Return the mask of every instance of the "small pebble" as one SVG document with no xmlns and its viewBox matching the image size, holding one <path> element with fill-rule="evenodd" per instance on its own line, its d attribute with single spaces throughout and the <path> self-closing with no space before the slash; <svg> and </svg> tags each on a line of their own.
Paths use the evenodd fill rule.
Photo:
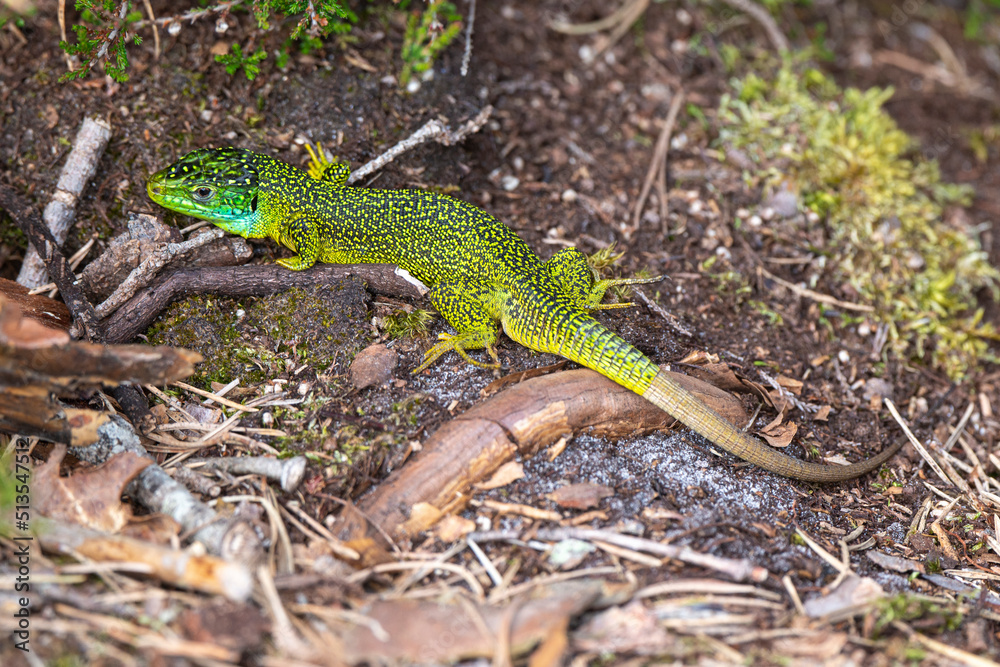
<svg viewBox="0 0 1000 667">
<path fill-rule="evenodd" d="M 504 175 L 501 180 L 501 185 L 504 190 L 509 192 L 514 190 L 520 185 L 520 180 L 516 177 L 512 175 Z"/>
<path fill-rule="evenodd" d="M 757 227 L 761 226 L 763 221 L 759 215 L 753 215 L 749 218 L 748 223 L 750 226 Z"/>
<path fill-rule="evenodd" d="M 182 27 L 181 23 L 174 21 L 176 22 L 171 22 L 168 26 L 167 31 L 170 36 L 177 36 L 180 32 Z"/>
<path fill-rule="evenodd" d="M 773 219 L 775 215 L 774 209 L 770 207 L 765 207 L 761 212 L 761 216 L 764 220 L 769 221 Z"/>
<path fill-rule="evenodd" d="M 577 201 L 578 197 L 578 193 L 571 188 L 564 190 L 561 196 L 562 201 L 566 203 L 573 203 Z"/>
<path fill-rule="evenodd" d="M 845 364 L 850 361 L 850 354 L 846 350 L 842 350 L 838 352 L 838 359 L 841 363 Z"/>
</svg>

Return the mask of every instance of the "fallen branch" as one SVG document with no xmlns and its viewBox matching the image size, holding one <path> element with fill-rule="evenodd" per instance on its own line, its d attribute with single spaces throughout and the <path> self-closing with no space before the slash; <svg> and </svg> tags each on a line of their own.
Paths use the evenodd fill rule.
<svg viewBox="0 0 1000 667">
<path fill-rule="evenodd" d="M 180 524 L 184 532 L 205 546 L 208 552 L 232 561 L 248 564 L 254 563 L 263 554 L 261 542 L 252 525 L 242 519 L 218 515 L 213 509 L 193 496 L 188 489 L 172 478 L 156 463 L 145 467 L 126 488 L 126 494 L 150 510 L 168 515 Z M 79 459 L 99 465 L 117 453 L 129 451 L 146 458 L 152 458 L 142 445 L 129 424 L 119 417 L 113 417 L 100 428 L 101 441 L 89 447 L 74 447 L 69 451 Z"/>
<path fill-rule="evenodd" d="M 736 9 L 750 16 L 762 26 L 767 34 L 769 39 L 776 50 L 781 54 L 789 51 L 789 44 L 787 39 L 778 27 L 772 16 L 769 14 L 767 9 L 757 4 L 751 0 L 722 0 L 727 4 Z"/>
<path fill-rule="evenodd" d="M 352 184 L 381 168 L 405 152 L 423 143 L 433 140 L 446 146 L 453 145 L 463 140 L 468 134 L 476 132 L 484 125 L 492 113 L 493 107 L 488 104 L 474 117 L 452 132 L 441 122 L 435 119 L 428 122 L 410 136 L 351 173 L 347 181 L 348 184 Z"/>
<path fill-rule="evenodd" d="M 103 563 L 117 562 L 143 565 L 145 573 L 167 584 L 211 594 L 221 594 L 232 600 L 241 602 L 248 599 L 253 589 L 253 581 L 250 571 L 244 564 L 225 561 L 215 556 L 193 554 L 133 538 L 105 533 L 80 526 L 45 518 L 38 518 L 36 537 L 46 551 L 59 554 L 75 554 Z"/>
<path fill-rule="evenodd" d="M 529 456 L 564 436 L 588 427 L 594 435 L 616 437 L 668 427 L 674 422 L 670 416 L 633 392 L 590 370 L 578 369 L 529 379 L 480 403 L 459 417 L 445 424 L 425 443 L 416 457 L 394 473 L 358 504 L 362 513 L 391 535 L 411 536 L 427 528 L 445 514 L 459 511 L 469 500 L 474 484 L 489 478 L 497 469 L 516 455 Z M 730 394 L 689 376 L 672 374 L 676 380 L 733 423 L 744 424 L 748 421 L 742 404 Z M 370 526 L 357 524 L 357 516 L 343 518 L 346 536 L 380 538 Z"/>
<path fill-rule="evenodd" d="M 111 128 L 104 120 L 86 118 L 77 135 L 73 147 L 62 170 L 54 192 L 43 213 L 44 223 L 59 247 L 65 242 L 69 230 L 76 216 L 76 207 L 79 196 L 96 171 L 97 165 L 110 138 Z M 21 267 L 17 282 L 31 289 L 47 282 L 47 255 L 40 255 L 33 238 Z"/>
<path fill-rule="evenodd" d="M 99 318 L 104 318 L 134 295 L 140 288 L 148 284 L 155 276 L 163 268 L 175 258 L 218 239 L 223 237 L 225 233 L 222 229 L 217 228 L 186 241 L 179 243 L 170 243 L 160 248 L 149 256 L 137 267 L 128 276 L 106 300 L 97 306 L 96 311 Z"/>
<path fill-rule="evenodd" d="M 688 547 L 683 547 L 618 533 L 610 530 L 565 527 L 550 529 L 540 529 L 534 534 L 534 539 L 557 541 L 568 539 L 577 539 L 587 541 L 603 541 L 624 548 L 677 560 L 723 573 L 737 581 L 751 580 L 759 583 L 764 581 L 769 577 L 769 573 L 765 568 L 757 566 L 747 559 L 734 559 L 722 558 L 698 552 Z"/>
</svg>

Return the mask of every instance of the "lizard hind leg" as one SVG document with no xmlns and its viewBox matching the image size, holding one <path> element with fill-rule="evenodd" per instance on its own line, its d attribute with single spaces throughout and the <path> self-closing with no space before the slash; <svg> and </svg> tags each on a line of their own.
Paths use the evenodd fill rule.
<svg viewBox="0 0 1000 667">
<path fill-rule="evenodd" d="M 457 332 L 456 334 L 441 333 L 438 342 L 427 351 L 421 364 L 413 370 L 414 374 L 423 371 L 446 352 L 453 350 L 464 360 L 474 366 L 492 369 L 501 367 L 495 347 L 499 329 L 496 318 L 487 306 L 490 297 L 486 288 L 469 283 L 448 282 L 435 285 L 429 293 L 431 304 Z M 487 363 L 475 360 L 469 356 L 468 351 L 485 348 L 494 363 Z"/>
<path fill-rule="evenodd" d="M 608 279 L 595 280 L 595 276 L 587 261 L 586 255 L 575 248 L 567 248 L 558 252 L 544 264 L 548 274 L 562 286 L 563 293 L 573 299 L 577 306 L 584 310 L 609 309 L 631 307 L 634 303 L 623 303 L 605 304 L 601 303 L 608 289 L 613 286 L 651 283 L 660 281 L 664 277 Z"/>
</svg>

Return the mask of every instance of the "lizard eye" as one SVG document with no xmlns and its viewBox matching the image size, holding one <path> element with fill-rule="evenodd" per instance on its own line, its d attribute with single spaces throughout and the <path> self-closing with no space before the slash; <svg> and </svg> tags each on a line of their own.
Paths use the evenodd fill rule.
<svg viewBox="0 0 1000 667">
<path fill-rule="evenodd" d="M 203 186 L 194 190 L 193 194 L 196 199 L 204 201 L 210 199 L 213 194 L 213 190 L 208 187 Z"/>
</svg>

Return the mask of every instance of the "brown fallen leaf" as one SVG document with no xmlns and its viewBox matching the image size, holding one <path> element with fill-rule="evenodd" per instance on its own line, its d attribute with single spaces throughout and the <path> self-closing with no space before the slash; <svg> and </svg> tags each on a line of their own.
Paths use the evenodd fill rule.
<svg viewBox="0 0 1000 667">
<path fill-rule="evenodd" d="M 505 486 L 510 483 L 524 477 L 524 470 L 522 464 L 516 460 L 512 460 L 502 465 L 489 479 L 484 482 L 474 485 L 474 488 L 485 491 Z"/>
<path fill-rule="evenodd" d="M 827 616 L 841 615 L 855 609 L 860 609 L 869 604 L 886 596 L 882 587 L 872 579 L 851 574 L 843 582 L 838 588 L 829 594 L 809 599 L 803 604 L 808 617 L 816 618 Z"/>
<path fill-rule="evenodd" d="M 813 421 L 820 421 L 824 422 L 828 421 L 832 409 L 830 405 L 823 405 L 820 409 L 813 413 L 811 417 Z"/>
<path fill-rule="evenodd" d="M 66 453 L 65 445 L 55 445 L 47 461 L 36 468 L 33 483 L 33 496 L 36 511 L 53 519 L 63 520 L 106 532 L 118 532 L 131 518 L 131 512 L 120 500 L 124 487 L 140 472 L 153 462 L 130 452 L 125 452 L 111 457 L 104 465 L 66 477 L 59 477 L 60 465 Z"/>
<path fill-rule="evenodd" d="M 787 447 L 791 442 L 797 432 L 797 424 L 793 423 L 781 424 L 782 417 L 780 414 L 777 418 L 769 424 L 760 430 L 760 434 L 771 446 L 779 448 Z"/>
<path fill-rule="evenodd" d="M 896 556 L 889 555 L 879 551 L 872 550 L 866 552 L 867 558 L 884 569 L 902 573 L 907 573 L 913 571 L 925 573 L 925 565 L 921 562 Z"/>
<path fill-rule="evenodd" d="M 448 515 L 441 519 L 434 527 L 433 531 L 441 542 L 449 544 L 456 542 L 475 530 L 476 526 L 474 521 L 455 515 Z"/>
<path fill-rule="evenodd" d="M 614 495 L 614 490 L 607 486 L 585 482 L 583 483 L 567 484 L 550 493 L 547 497 L 561 507 L 584 510 L 597 506 L 602 499 Z"/>
<path fill-rule="evenodd" d="M 657 655 L 668 652 L 676 643 L 676 639 L 667 633 L 653 612 L 638 601 L 633 601 L 623 607 L 613 607 L 593 617 L 572 635 L 575 648 L 588 652 L 613 654 L 634 653 L 641 655 Z"/>
<path fill-rule="evenodd" d="M 358 610 L 366 617 L 367 623 L 335 626 L 333 631 L 341 637 L 344 648 L 343 659 L 349 664 L 422 663 L 450 663 L 469 658 L 495 656 L 496 641 L 509 616 L 509 652 L 512 657 L 524 655 L 546 637 L 566 626 L 567 621 L 584 612 L 599 599 L 605 587 L 604 581 L 584 580 L 539 587 L 530 596 L 502 606 L 480 604 L 466 600 L 455 600 L 453 595 L 446 601 L 400 599 L 376 601 Z"/>
<path fill-rule="evenodd" d="M 803 382 L 797 379 L 786 376 L 782 374 L 779 374 L 776 379 L 779 385 L 791 393 L 797 396 L 801 395 L 803 386 Z"/>
</svg>

